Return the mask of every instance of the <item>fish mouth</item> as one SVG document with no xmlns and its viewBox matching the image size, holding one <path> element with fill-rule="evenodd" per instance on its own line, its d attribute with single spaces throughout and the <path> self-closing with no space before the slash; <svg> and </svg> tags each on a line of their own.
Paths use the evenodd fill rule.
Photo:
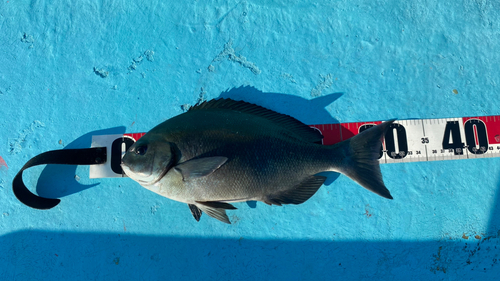
<svg viewBox="0 0 500 281">
<path fill-rule="evenodd" d="M 166 175 L 170 168 L 170 165 L 165 165 L 165 168 L 161 170 L 157 177 L 152 178 L 154 179 L 148 180 L 143 180 L 133 176 L 134 174 L 133 170 L 125 163 L 122 160 L 120 165 L 125 175 L 136 181 L 143 186 L 147 186 L 156 184 L 158 182 Z M 155 171 L 152 167 L 148 177 L 148 178 L 152 175 L 153 175 Z M 152 165 L 153 167 L 153 162 Z"/>
</svg>

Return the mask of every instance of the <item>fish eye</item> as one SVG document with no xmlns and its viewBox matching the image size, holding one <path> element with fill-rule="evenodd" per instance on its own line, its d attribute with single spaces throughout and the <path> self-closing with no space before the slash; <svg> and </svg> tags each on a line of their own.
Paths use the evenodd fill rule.
<svg viewBox="0 0 500 281">
<path fill-rule="evenodd" d="M 145 155 L 147 151 L 147 146 L 140 146 L 135 149 L 136 154 L 141 155 Z"/>
</svg>

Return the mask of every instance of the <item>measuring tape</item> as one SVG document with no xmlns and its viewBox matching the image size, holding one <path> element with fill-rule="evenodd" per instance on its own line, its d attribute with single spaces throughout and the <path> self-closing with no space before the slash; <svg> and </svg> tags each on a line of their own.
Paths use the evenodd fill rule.
<svg viewBox="0 0 500 281">
<path fill-rule="evenodd" d="M 481 158 L 500 157 L 500 116 L 494 116 L 430 119 L 398 120 L 392 124 L 385 136 L 379 159 L 380 163 L 400 163 Z M 120 166 L 122 156 L 131 145 L 146 133 L 134 133 L 132 134 L 106 135 L 97 135 L 92 138 L 92 147 L 106 147 L 109 152 L 107 161 L 103 164 L 90 166 L 89 178 L 125 177 Z M 347 139 L 371 127 L 381 123 L 381 121 L 375 122 L 362 122 L 331 124 L 311 125 L 315 129 L 319 130 L 324 137 L 323 145 L 331 145 Z"/>
<path fill-rule="evenodd" d="M 496 157 L 500 157 L 500 116 L 485 116 L 483 117 L 471 117 L 442 119 L 400 120 L 391 124 L 390 128 L 384 136 L 379 155 L 380 163 L 398 163 Z M 31 158 L 14 177 L 12 185 L 14 194 L 22 203 L 33 208 L 42 209 L 50 209 L 60 204 L 60 199 L 45 198 L 32 193 L 23 182 L 23 171 L 34 166 L 46 164 L 90 165 L 89 178 L 125 177 L 120 165 L 122 156 L 135 142 L 146 133 L 137 133 L 135 134 L 109 135 L 93 136 L 91 148 L 79 149 L 68 149 L 48 151 Z M 362 122 L 333 124 L 311 125 L 324 136 L 322 141 L 324 145 L 331 145 L 350 138 L 371 127 L 381 123 L 382 122 Z"/>
</svg>

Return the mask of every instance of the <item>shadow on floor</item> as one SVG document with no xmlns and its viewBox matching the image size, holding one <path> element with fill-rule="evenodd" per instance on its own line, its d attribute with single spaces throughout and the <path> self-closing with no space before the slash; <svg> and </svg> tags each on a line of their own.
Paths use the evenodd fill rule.
<svg viewBox="0 0 500 281">
<path fill-rule="evenodd" d="M 500 246 L 499 234 L 478 240 L 409 242 L 395 241 L 374 242 L 370 241 L 339 242 L 335 241 L 308 241 L 254 240 L 245 238 L 219 239 L 139 236 L 121 234 L 61 233 L 38 231 L 20 231 L 0 237 L 0 248 L 3 254 L 0 258 L 0 273 L 3 280 L 359 280 L 363 279 L 398 280 L 495 280 L 500 272 L 499 250 Z"/>
<path fill-rule="evenodd" d="M 495 280 L 500 274 L 500 192 L 497 191 L 495 205 L 491 212 L 488 233 L 483 237 L 464 240 L 414 241 L 301 241 L 275 240 L 256 240 L 248 237 L 228 238 L 204 238 L 162 237 L 109 233 L 86 233 L 25 230 L 10 233 L 0 237 L 0 274 L 4 280 L 338 280 L 380 279 L 385 280 Z M 335 94 L 310 101 L 285 95 L 259 92 L 247 87 L 223 93 L 221 97 L 240 99 L 259 104 L 292 115 L 309 124 L 337 123 L 323 108 L 341 95 Z M 40 195 L 62 197 L 92 186 L 80 186 L 74 183 L 74 166 L 62 171 L 50 166 L 43 171 L 39 186 L 52 186 L 60 182 L 60 187 L 52 190 L 36 189 Z M 103 132 L 92 132 L 83 136 L 85 144 L 77 140 L 66 148 L 88 147 L 88 136 L 94 134 L 122 133 L 123 128 L 116 128 Z M 262 100 L 273 101 L 273 104 L 265 104 Z M 61 181 L 61 174 L 70 178 Z M 54 174 L 59 175 L 52 180 Z"/>
</svg>

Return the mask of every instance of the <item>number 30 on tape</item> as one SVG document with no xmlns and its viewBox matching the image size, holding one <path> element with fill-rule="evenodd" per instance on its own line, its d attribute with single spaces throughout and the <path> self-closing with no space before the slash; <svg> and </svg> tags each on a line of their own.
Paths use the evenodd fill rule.
<svg viewBox="0 0 500 281">
<path fill-rule="evenodd" d="M 470 117 L 439 119 L 398 120 L 391 125 L 392 129 L 387 132 L 380 153 L 380 163 L 396 163 L 447 160 L 481 158 L 500 157 L 500 116 L 485 116 L 481 117 Z M 108 147 L 108 158 L 105 164 L 90 166 L 90 178 L 125 177 L 120 166 L 122 154 L 136 141 L 146 133 L 134 133 L 121 135 L 98 135 L 92 137 L 92 147 Z M 381 122 L 363 122 L 332 124 L 310 125 L 324 135 L 323 144 L 330 145 L 347 139 Z"/>
</svg>

